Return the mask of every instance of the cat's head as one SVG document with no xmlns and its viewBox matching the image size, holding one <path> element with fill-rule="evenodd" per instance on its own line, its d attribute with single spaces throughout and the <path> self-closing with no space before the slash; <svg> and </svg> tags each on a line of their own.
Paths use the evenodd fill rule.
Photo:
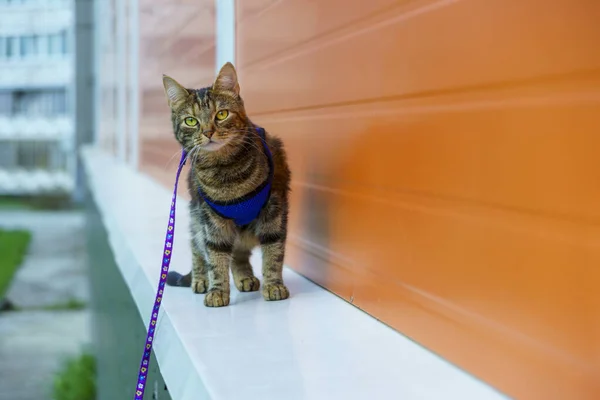
<svg viewBox="0 0 600 400">
<path fill-rule="evenodd" d="M 172 118 L 175 137 L 188 153 L 193 149 L 210 152 L 216 152 L 241 143 L 250 125 L 245 111 L 243 102 L 239 94 L 240 90 L 234 66 L 228 62 L 221 69 L 214 83 L 211 87 L 199 89 L 186 89 L 173 79 L 165 75 L 163 77 L 163 83 L 169 106 L 172 111 Z"/>
</svg>

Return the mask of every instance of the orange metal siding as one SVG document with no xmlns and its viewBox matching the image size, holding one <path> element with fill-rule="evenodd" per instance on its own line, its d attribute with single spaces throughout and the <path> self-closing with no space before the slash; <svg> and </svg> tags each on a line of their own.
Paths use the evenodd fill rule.
<svg viewBox="0 0 600 400">
<path fill-rule="evenodd" d="M 522 399 L 600 399 L 600 159 L 597 154 L 600 147 L 600 2 L 589 0 L 484 0 L 433 1 L 351 0 L 246 0 L 238 2 L 238 66 L 243 97 L 252 118 L 285 140 L 294 176 L 288 264 L 376 317 L 514 397 Z"/>
</svg>

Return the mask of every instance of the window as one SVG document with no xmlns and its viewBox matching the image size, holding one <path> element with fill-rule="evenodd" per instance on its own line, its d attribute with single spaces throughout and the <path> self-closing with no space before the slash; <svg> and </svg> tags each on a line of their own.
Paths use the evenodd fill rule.
<svg viewBox="0 0 600 400">
<path fill-rule="evenodd" d="M 62 54 L 67 54 L 68 52 L 68 42 L 67 31 L 65 30 L 63 30 L 60 34 L 61 39 L 60 39 Z"/>
<path fill-rule="evenodd" d="M 21 37 L 20 44 L 20 57 L 32 57 L 38 53 L 38 36 L 25 36 Z"/>
<path fill-rule="evenodd" d="M 67 32 L 68 31 L 64 30 L 58 33 L 53 34 L 48 37 L 48 50 L 49 54 L 56 55 L 63 54 L 67 54 L 68 48 Z"/>
<path fill-rule="evenodd" d="M 66 91 L 63 89 L 53 89 L 53 90 L 19 91 L 13 93 L 11 114 L 16 115 L 51 116 L 64 115 L 68 112 Z"/>
<path fill-rule="evenodd" d="M 8 58 L 12 58 L 16 56 L 17 52 L 18 38 L 16 37 L 8 37 L 6 43 L 6 57 Z"/>
<path fill-rule="evenodd" d="M 0 92 L 0 116 L 3 116 L 12 114 L 12 92 L 6 91 L 2 91 L 4 92 Z"/>
<path fill-rule="evenodd" d="M 58 143 L 47 142 L 25 141 L 17 142 L 16 155 L 16 163 L 19 167 L 27 169 L 46 169 L 56 167 L 56 154 L 60 154 L 60 149 Z"/>
<path fill-rule="evenodd" d="M 36 169 L 57 170 L 64 169 L 66 166 L 64 154 L 59 143 L 29 140 L 23 141 L 0 140 L 0 168 L 11 169 L 18 168 L 22 168 L 30 170 Z"/>
<path fill-rule="evenodd" d="M 54 34 L 48 36 L 48 54 L 58 54 L 58 36 Z"/>
<path fill-rule="evenodd" d="M 55 56 L 68 54 L 70 47 L 68 31 L 64 30 L 54 34 L 39 36 L 41 35 L 12 36 L 8 37 L 0 36 L 0 59 L 8 59 L 17 57 L 22 58 L 31 58 L 43 54 L 55 55 Z"/>
</svg>

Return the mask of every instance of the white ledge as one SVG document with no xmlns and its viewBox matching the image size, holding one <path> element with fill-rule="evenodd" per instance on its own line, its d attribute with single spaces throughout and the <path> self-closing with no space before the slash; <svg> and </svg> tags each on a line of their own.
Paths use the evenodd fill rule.
<svg viewBox="0 0 600 400">
<path fill-rule="evenodd" d="M 292 297 L 282 302 L 265 302 L 260 293 L 240 293 L 232 286 L 231 306 L 223 308 L 205 308 L 202 295 L 196 295 L 188 288 L 167 288 L 162 305 L 154 348 L 161 371 L 173 400 L 218 400 L 373 399 L 458 399 L 496 400 L 507 397 L 291 270 L 285 269 L 284 278 Z M 86 148 L 84 154 L 89 186 L 104 223 L 119 268 L 146 325 L 149 319 L 158 279 L 171 193 L 154 181 L 96 149 Z M 187 201 L 178 199 L 176 232 L 171 269 L 184 273 L 190 270 L 191 254 L 189 243 Z M 253 256 L 253 265 L 259 265 L 257 256 Z M 140 357 L 143 344 L 139 342 Z"/>
</svg>

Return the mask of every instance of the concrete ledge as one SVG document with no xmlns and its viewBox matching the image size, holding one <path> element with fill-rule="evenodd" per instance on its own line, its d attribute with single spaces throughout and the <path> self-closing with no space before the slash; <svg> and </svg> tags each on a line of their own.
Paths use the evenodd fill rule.
<svg viewBox="0 0 600 400">
<path fill-rule="evenodd" d="M 265 302 L 259 293 L 240 293 L 232 286 L 231 306 L 215 309 L 203 307 L 203 295 L 196 295 L 188 288 L 166 288 L 154 348 L 162 375 L 174 400 L 218 399 L 222 400 L 317 399 L 458 399 L 507 399 L 502 394 L 287 268 L 284 277 L 292 298 L 282 302 Z M 87 147 L 83 152 L 89 186 L 102 218 L 117 264 L 146 325 L 149 319 L 159 275 L 163 243 L 171 195 L 169 190 L 97 149 Z M 189 271 L 191 255 L 189 244 L 187 201 L 178 199 L 176 233 L 171 269 L 184 273 Z M 257 253 L 252 261 L 256 267 L 261 264 Z"/>
</svg>

